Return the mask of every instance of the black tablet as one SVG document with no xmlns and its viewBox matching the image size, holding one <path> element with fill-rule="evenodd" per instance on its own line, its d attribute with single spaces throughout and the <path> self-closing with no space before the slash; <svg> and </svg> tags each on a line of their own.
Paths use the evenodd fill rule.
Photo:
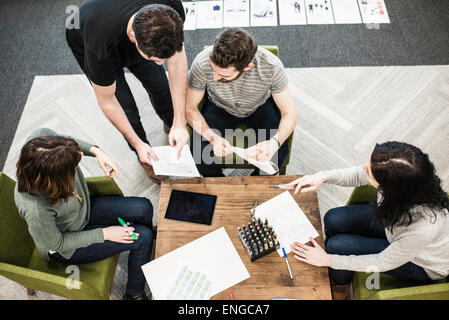
<svg viewBox="0 0 449 320">
<path fill-rule="evenodd" d="M 202 224 L 211 225 L 216 202 L 217 196 L 213 195 L 198 193 L 176 190 L 172 190 L 166 212 L 165 218 L 170 219 Z"/>
</svg>

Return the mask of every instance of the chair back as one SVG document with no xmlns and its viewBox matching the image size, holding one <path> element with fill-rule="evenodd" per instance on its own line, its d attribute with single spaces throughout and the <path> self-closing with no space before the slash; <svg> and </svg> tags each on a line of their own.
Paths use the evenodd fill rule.
<svg viewBox="0 0 449 320">
<path fill-rule="evenodd" d="M 0 262 L 27 267 L 31 257 L 35 244 L 28 231 L 28 227 L 26 222 L 19 214 L 14 201 L 14 193 L 15 181 L 10 178 L 5 174 L 0 171 Z"/>
</svg>

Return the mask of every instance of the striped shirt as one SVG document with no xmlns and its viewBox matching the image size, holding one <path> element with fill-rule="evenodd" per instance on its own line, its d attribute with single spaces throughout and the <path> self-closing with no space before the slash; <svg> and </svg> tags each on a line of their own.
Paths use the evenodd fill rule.
<svg viewBox="0 0 449 320">
<path fill-rule="evenodd" d="M 224 83 L 213 80 L 214 72 L 210 64 L 210 60 L 209 55 L 214 47 L 209 47 L 198 54 L 193 62 L 189 72 L 189 85 L 192 89 L 199 90 L 203 90 L 207 89 L 208 96 L 211 102 L 234 116 L 242 118 L 247 117 L 253 113 L 259 106 L 263 105 L 272 94 L 280 93 L 287 88 L 288 82 L 287 76 L 282 63 L 279 58 L 267 50 L 259 47 L 253 60 L 253 67 L 245 72 L 238 78 L 228 83 Z"/>
</svg>

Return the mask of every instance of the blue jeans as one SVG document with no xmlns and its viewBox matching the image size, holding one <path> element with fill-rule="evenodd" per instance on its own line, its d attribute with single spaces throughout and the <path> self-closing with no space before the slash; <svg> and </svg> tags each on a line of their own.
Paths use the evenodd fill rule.
<svg viewBox="0 0 449 320">
<path fill-rule="evenodd" d="M 140 294 L 144 293 L 145 279 L 141 266 L 150 261 L 153 239 L 152 225 L 153 209 L 151 202 L 147 198 L 112 196 L 91 196 L 91 216 L 88 224 L 83 230 L 89 230 L 99 228 L 105 228 L 110 226 L 119 225 L 117 217 L 121 217 L 126 222 L 130 222 L 135 229 L 135 232 L 139 233 L 139 238 L 131 244 L 126 244 L 110 241 L 105 241 L 102 243 L 93 244 L 87 247 L 77 249 L 69 260 L 64 258 L 58 253 L 50 254 L 51 259 L 59 262 L 69 264 L 81 264 L 95 262 L 118 254 L 122 252 L 130 250 L 128 261 L 128 279 L 126 287 L 127 291 L 131 294 Z"/>
<path fill-rule="evenodd" d="M 324 218 L 324 224 L 327 241 L 326 244 L 326 250 L 329 254 L 346 255 L 357 255 L 378 254 L 388 247 L 389 243 L 386 237 L 385 230 L 374 226 L 372 223 L 373 219 L 373 206 L 369 204 L 365 205 L 354 205 L 335 208 L 328 211 Z M 432 281 L 422 267 L 417 266 L 411 262 L 409 262 L 397 268 L 386 272 L 385 273 L 401 280 L 423 284 L 432 282 Z M 345 285 L 350 283 L 353 279 L 354 271 L 342 270 L 336 270 L 329 267 L 329 277 L 338 285 Z"/>
<path fill-rule="evenodd" d="M 225 129 L 234 129 L 239 125 L 244 124 L 246 128 L 255 130 L 258 143 L 269 139 L 276 134 L 281 118 L 279 110 L 271 96 L 270 98 L 253 113 L 249 116 L 245 118 L 236 117 L 211 102 L 207 99 L 205 104 L 201 112 L 206 122 L 210 128 L 218 130 L 223 138 L 225 136 Z M 211 164 L 205 163 L 203 157 L 203 151 L 207 146 L 211 150 L 210 158 L 215 157 L 209 142 L 202 138 L 195 130 L 193 133 L 193 142 L 191 145 L 192 153 L 199 172 L 205 177 L 223 177 L 222 167 L 220 160 L 215 161 Z M 286 140 L 273 157 L 272 161 L 281 169 L 283 166 L 289 153 L 289 146 Z M 199 154 L 196 148 L 198 141 L 201 141 L 201 153 Z M 259 169 L 255 169 L 252 175 L 259 175 Z"/>
</svg>

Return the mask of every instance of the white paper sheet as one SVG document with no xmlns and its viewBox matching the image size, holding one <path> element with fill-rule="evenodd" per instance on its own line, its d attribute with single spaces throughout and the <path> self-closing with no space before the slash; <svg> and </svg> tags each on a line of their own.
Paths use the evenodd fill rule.
<svg viewBox="0 0 449 320">
<path fill-rule="evenodd" d="M 251 0 L 251 16 L 250 20 L 251 26 L 277 26 L 277 9 L 276 0 Z"/>
<path fill-rule="evenodd" d="M 197 1 L 197 8 L 198 10 L 196 28 L 199 29 L 208 29 L 223 28 L 223 1 Z"/>
<path fill-rule="evenodd" d="M 305 0 L 306 11 L 308 24 L 335 24 L 332 9 L 331 0 Z"/>
<path fill-rule="evenodd" d="M 203 299 L 208 299 L 212 296 L 235 285 L 240 282 L 251 277 L 232 243 L 224 227 L 222 227 L 214 231 L 166 254 L 142 266 L 142 269 L 153 296 L 157 300 L 164 300 L 173 295 L 173 286 L 177 286 L 176 281 L 184 269 L 185 272 L 192 271 L 192 278 L 197 273 L 205 277 L 205 281 L 209 281 L 209 287 L 204 294 Z M 186 291 L 188 288 L 188 284 L 192 282 L 189 278 L 186 282 Z M 184 295 L 181 293 L 177 298 L 182 299 Z M 187 299 L 191 296 L 188 294 Z"/>
<path fill-rule="evenodd" d="M 367 24 L 376 23 L 390 23 L 390 21 L 386 6 L 384 0 L 358 0 L 361 14 L 362 15 L 363 23 Z"/>
<path fill-rule="evenodd" d="M 269 175 L 273 175 L 279 171 L 279 169 L 273 162 L 269 161 L 259 161 L 252 159 L 247 156 L 248 150 L 251 148 L 245 149 L 237 147 L 231 147 L 231 150 L 238 155 L 238 156 L 252 164 L 264 172 Z"/>
<path fill-rule="evenodd" d="M 278 251 L 279 256 L 283 256 L 282 248 L 283 246 L 287 254 L 291 251 L 290 247 L 293 242 L 296 241 L 304 244 L 308 242 L 310 237 L 315 238 L 320 235 L 318 233 L 306 216 L 295 200 L 287 190 L 281 194 L 263 203 L 256 208 L 254 217 L 259 218 L 263 221 L 268 218 L 269 223 L 273 228 L 276 234 L 281 247 Z"/>
<path fill-rule="evenodd" d="M 305 4 L 304 0 L 278 0 L 279 10 L 279 15 L 280 25 L 306 25 L 307 23 Z"/>
<path fill-rule="evenodd" d="M 356 0 L 331 0 L 332 4 L 335 22 L 337 24 L 358 24 L 362 23 L 362 21 L 358 4 Z"/>
<path fill-rule="evenodd" d="M 176 149 L 170 146 L 160 146 L 152 148 L 158 157 L 160 161 L 151 160 L 154 170 L 156 175 L 175 176 L 184 177 L 200 177 L 200 175 L 195 164 L 189 148 L 186 144 L 182 150 L 181 154 L 180 159 L 177 159 L 177 153 Z"/>
<path fill-rule="evenodd" d="M 250 0 L 224 0 L 223 5 L 224 9 L 223 22 L 223 27 L 249 27 L 249 4 Z"/>
<path fill-rule="evenodd" d="M 182 2 L 183 6 L 184 6 L 185 16 L 186 18 L 184 24 L 184 30 L 195 30 L 196 28 L 197 14 L 197 3 L 193 2 Z"/>
</svg>

